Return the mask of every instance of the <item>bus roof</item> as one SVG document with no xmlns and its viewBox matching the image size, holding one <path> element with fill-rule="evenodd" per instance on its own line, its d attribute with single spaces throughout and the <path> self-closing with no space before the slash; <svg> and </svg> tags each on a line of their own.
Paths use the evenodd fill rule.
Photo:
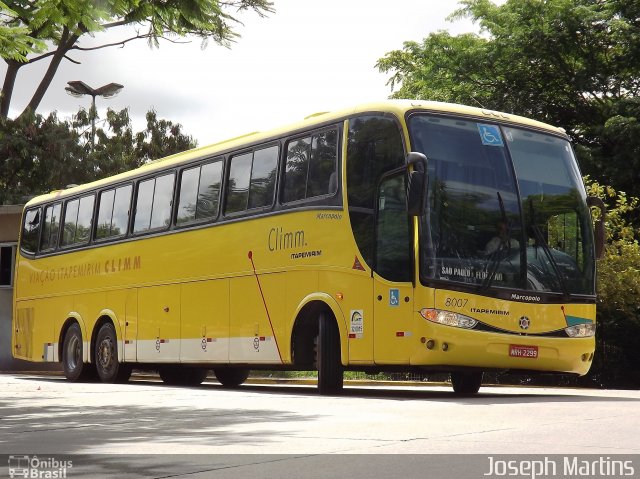
<svg viewBox="0 0 640 479">
<path fill-rule="evenodd" d="M 159 170 L 202 158 L 206 158 L 248 145 L 284 136 L 290 132 L 294 132 L 368 112 L 385 112 L 392 113 L 401 118 L 407 111 L 416 110 L 457 114 L 479 118 L 485 118 L 490 121 L 512 123 L 549 131 L 555 134 L 564 134 L 564 130 L 545 123 L 520 116 L 452 103 L 418 100 L 386 100 L 378 102 L 364 104 L 331 112 L 320 112 L 311 114 L 298 122 L 264 132 L 253 132 L 212 144 L 192 149 L 152 161 L 135 169 L 85 184 L 54 191 L 35 197 L 28 202 L 26 206 L 52 201 L 111 184 L 120 182 Z"/>
</svg>

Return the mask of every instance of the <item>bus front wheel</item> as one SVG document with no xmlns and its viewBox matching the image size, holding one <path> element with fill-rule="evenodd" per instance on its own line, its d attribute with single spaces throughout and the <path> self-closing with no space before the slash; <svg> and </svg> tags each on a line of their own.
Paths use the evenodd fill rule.
<svg viewBox="0 0 640 479">
<path fill-rule="evenodd" d="M 455 393 L 461 395 L 469 395 L 476 394 L 479 390 L 482 383 L 483 373 L 475 371 L 465 371 L 461 372 L 451 372 L 451 382 Z"/>
<path fill-rule="evenodd" d="M 96 338 L 94 355 L 96 368 L 99 377 L 102 382 L 109 383 L 123 383 L 128 381 L 132 371 L 130 365 L 121 363 L 118 359 L 117 338 L 114 326 L 110 323 L 105 323 L 100 328 Z"/>
<path fill-rule="evenodd" d="M 79 325 L 75 323 L 68 328 L 64 338 L 62 359 L 65 377 L 70 381 L 75 382 L 80 382 L 89 381 L 95 378 L 95 369 L 93 364 L 83 362 L 83 342 L 82 333 Z"/>
<path fill-rule="evenodd" d="M 316 360 L 318 372 L 318 390 L 321 395 L 339 394 L 343 388 L 343 370 L 341 360 L 340 335 L 337 325 L 333 318 L 325 313 L 321 313 L 319 317 L 319 333 L 317 338 L 316 353 Z"/>
</svg>

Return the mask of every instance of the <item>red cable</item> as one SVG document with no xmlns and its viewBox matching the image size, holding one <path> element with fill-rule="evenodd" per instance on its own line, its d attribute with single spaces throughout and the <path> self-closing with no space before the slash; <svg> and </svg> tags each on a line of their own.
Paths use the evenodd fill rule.
<svg viewBox="0 0 640 479">
<path fill-rule="evenodd" d="M 248 256 L 251 262 L 255 278 L 256 278 L 259 289 L 263 302 L 273 336 L 276 346 L 279 357 L 281 362 L 283 362 L 278 343 L 272 322 L 264 295 L 259 278 L 257 274 L 255 265 L 253 259 L 252 251 L 249 251 Z"/>
</svg>

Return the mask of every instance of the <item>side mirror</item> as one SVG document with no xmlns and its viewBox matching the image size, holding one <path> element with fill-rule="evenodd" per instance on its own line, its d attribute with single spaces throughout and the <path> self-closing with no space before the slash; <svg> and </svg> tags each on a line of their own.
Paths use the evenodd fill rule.
<svg viewBox="0 0 640 479">
<path fill-rule="evenodd" d="M 407 203 L 407 211 L 410 216 L 421 216 L 425 213 L 426 207 L 427 171 L 427 159 L 424 154 L 416 152 L 410 152 L 407 156 L 407 167 L 412 166 L 413 170 L 409 174 L 408 180 Z"/>
<path fill-rule="evenodd" d="M 595 229 L 594 233 L 595 241 L 596 258 L 600 259 L 604 256 L 605 248 L 605 233 L 604 224 L 606 217 L 606 207 L 600 198 L 591 196 L 587 198 L 587 205 L 590 207 L 597 207 L 600 211 L 600 218 L 595 223 Z"/>
</svg>

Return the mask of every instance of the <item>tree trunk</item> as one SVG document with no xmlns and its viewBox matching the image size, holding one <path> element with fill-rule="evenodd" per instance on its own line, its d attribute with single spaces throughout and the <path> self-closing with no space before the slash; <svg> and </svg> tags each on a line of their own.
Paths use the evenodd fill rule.
<svg viewBox="0 0 640 479">
<path fill-rule="evenodd" d="M 14 60 L 4 60 L 7 64 L 7 69 L 1 93 L 0 94 L 0 118 L 7 118 L 8 116 L 13 91 L 19 68 L 24 65 L 24 64 Z"/>
<path fill-rule="evenodd" d="M 69 35 L 65 27 L 65 31 L 63 34 L 60 42 L 42 79 L 29 103 L 19 117 L 21 117 L 31 112 L 35 112 L 40 104 L 54 77 L 61 62 L 67 53 L 80 37 L 77 35 Z"/>
</svg>

